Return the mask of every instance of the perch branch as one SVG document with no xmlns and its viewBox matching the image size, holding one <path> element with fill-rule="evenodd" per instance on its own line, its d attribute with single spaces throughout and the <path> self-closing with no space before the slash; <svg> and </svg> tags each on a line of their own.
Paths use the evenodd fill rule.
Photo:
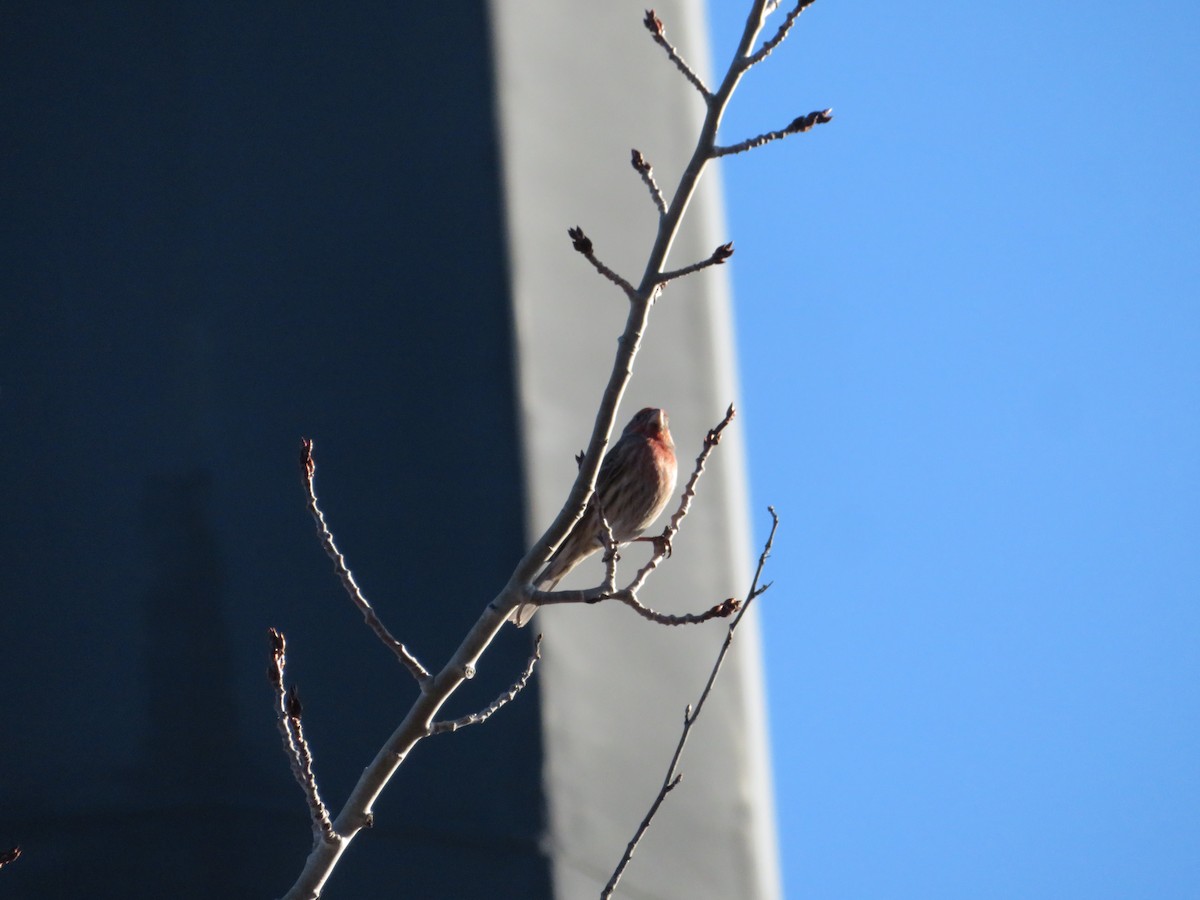
<svg viewBox="0 0 1200 900">
<path fill-rule="evenodd" d="M 679 761 L 693 726 L 697 720 L 712 690 L 732 643 L 735 632 L 754 599 L 767 590 L 770 584 L 760 586 L 759 582 L 767 559 L 769 558 L 779 519 L 773 507 L 768 507 L 772 520 L 772 525 L 766 542 L 760 555 L 757 567 L 744 604 L 727 629 L 726 635 L 704 688 L 695 706 L 689 705 L 685 712 L 682 730 L 662 784 L 646 815 L 639 824 L 623 855 L 601 895 L 601 900 L 606 900 L 611 896 L 644 835 L 667 796 L 680 782 L 682 774 L 678 772 Z"/>
</svg>

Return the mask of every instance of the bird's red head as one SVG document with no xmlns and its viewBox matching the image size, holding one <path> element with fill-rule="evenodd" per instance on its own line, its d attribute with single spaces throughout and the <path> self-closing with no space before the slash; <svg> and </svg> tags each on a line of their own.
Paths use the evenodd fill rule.
<svg viewBox="0 0 1200 900">
<path fill-rule="evenodd" d="M 631 420 L 624 430 L 623 434 L 637 433 L 651 439 L 663 442 L 669 446 L 673 446 L 668 426 L 668 416 L 664 410 L 657 408 L 642 408 Z"/>
</svg>

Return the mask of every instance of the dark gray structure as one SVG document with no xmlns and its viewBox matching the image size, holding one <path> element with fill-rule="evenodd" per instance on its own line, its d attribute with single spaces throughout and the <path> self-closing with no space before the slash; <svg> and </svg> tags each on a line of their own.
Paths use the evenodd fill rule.
<svg viewBox="0 0 1200 900">
<path fill-rule="evenodd" d="M 285 631 L 324 795 L 336 807 L 409 704 L 416 688 L 346 602 L 306 514 L 295 460 L 301 435 L 316 439 L 318 489 L 344 552 L 385 620 L 429 666 L 439 666 L 496 591 L 566 485 L 602 375 L 585 368 L 612 346 L 546 311 L 527 274 L 535 253 L 568 294 L 586 281 L 561 233 L 570 220 L 545 221 L 524 202 L 553 189 L 553 181 L 518 185 L 524 160 L 514 129 L 559 130 L 551 109 L 519 113 L 520 95 L 500 95 L 542 47 L 567 52 L 582 37 L 610 40 L 619 17 L 622 41 L 640 47 L 639 6 L 569 13 L 584 21 L 552 42 L 556 13 L 525 4 L 282 6 L 187 2 L 170 4 L 6 4 L 0 50 L 5 151 L 0 157 L 6 229 L 0 266 L 0 492 L 7 514 L 0 519 L 0 845 L 22 844 L 26 856 L 0 874 L 0 893 L 17 897 L 268 897 L 283 894 L 308 853 L 307 813 L 279 745 L 265 673 L 267 625 Z M 486 726 L 421 743 L 376 807 L 376 826 L 356 840 L 328 886 L 327 897 L 574 897 L 621 851 L 602 842 L 584 862 L 560 824 L 592 801 L 556 799 L 563 763 L 544 743 L 590 732 L 571 721 L 553 694 L 592 674 L 567 671 L 604 645 L 600 629 L 633 625 L 615 609 L 542 612 L 549 648 L 544 674 Z M 775 895 L 773 852 L 747 849 L 769 835 L 753 634 L 725 702 L 729 740 L 748 742 L 748 779 L 734 787 L 745 839 L 717 864 L 753 897 Z M 653 647 L 670 636 L 642 631 L 611 701 L 673 726 L 697 683 L 690 668 L 659 675 L 682 699 L 629 695 L 643 666 L 693 652 Z M 456 715 L 485 706 L 524 665 L 535 629 L 505 629 L 448 711 Z M 664 385 L 682 460 L 730 399 L 701 384 L 684 396 Z M 586 377 L 539 395 L 546 362 L 517 359 L 545 340 L 572 350 Z M 742 521 L 739 460 L 736 446 L 714 486 L 712 520 Z M 606 795 L 642 779 L 618 767 L 588 769 L 586 751 L 574 776 Z M 628 734 L 629 761 L 660 773 L 665 755 Z M 576 213 L 606 227 L 622 210 L 576 197 Z M 630 807 L 586 837 L 627 830 L 641 814 Z M 667 822 L 656 867 L 677 885 Z M 621 157 L 596 162 L 630 181 L 630 205 L 644 202 Z M 684 352 L 668 340 L 647 356 L 648 372 Z M 721 323 L 691 316 L 684 332 L 708 340 Z M 565 131 L 548 155 L 583 153 Z M 684 93 L 665 66 L 654 77 L 664 91 Z M 698 778 L 686 809 L 710 802 Z M 732 386 L 731 357 L 711 366 Z M 734 543 L 720 528 L 705 540 Z"/>
</svg>

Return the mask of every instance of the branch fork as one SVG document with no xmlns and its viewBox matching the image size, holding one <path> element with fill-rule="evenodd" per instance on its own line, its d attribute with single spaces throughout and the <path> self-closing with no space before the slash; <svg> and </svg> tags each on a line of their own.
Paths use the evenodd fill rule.
<svg viewBox="0 0 1200 900">
<path fill-rule="evenodd" d="M 798 0 L 780 25 L 775 35 L 769 40 L 753 55 L 745 58 L 741 68 L 746 70 L 762 62 L 787 36 L 799 15 L 815 0 Z"/>
</svg>

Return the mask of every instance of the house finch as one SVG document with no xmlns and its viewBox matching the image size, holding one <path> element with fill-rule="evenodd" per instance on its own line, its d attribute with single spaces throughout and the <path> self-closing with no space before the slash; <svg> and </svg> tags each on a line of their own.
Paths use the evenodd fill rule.
<svg viewBox="0 0 1200 900">
<path fill-rule="evenodd" d="M 677 474 L 676 460 L 666 412 L 655 408 L 644 408 L 635 415 L 605 457 L 598 473 L 595 495 L 591 498 L 584 512 L 534 582 L 536 588 L 550 590 L 581 561 L 603 547 L 597 497 L 617 543 L 635 540 L 660 515 L 674 491 Z M 508 618 L 519 626 L 525 626 L 538 607 L 527 603 L 515 609 Z"/>
</svg>

